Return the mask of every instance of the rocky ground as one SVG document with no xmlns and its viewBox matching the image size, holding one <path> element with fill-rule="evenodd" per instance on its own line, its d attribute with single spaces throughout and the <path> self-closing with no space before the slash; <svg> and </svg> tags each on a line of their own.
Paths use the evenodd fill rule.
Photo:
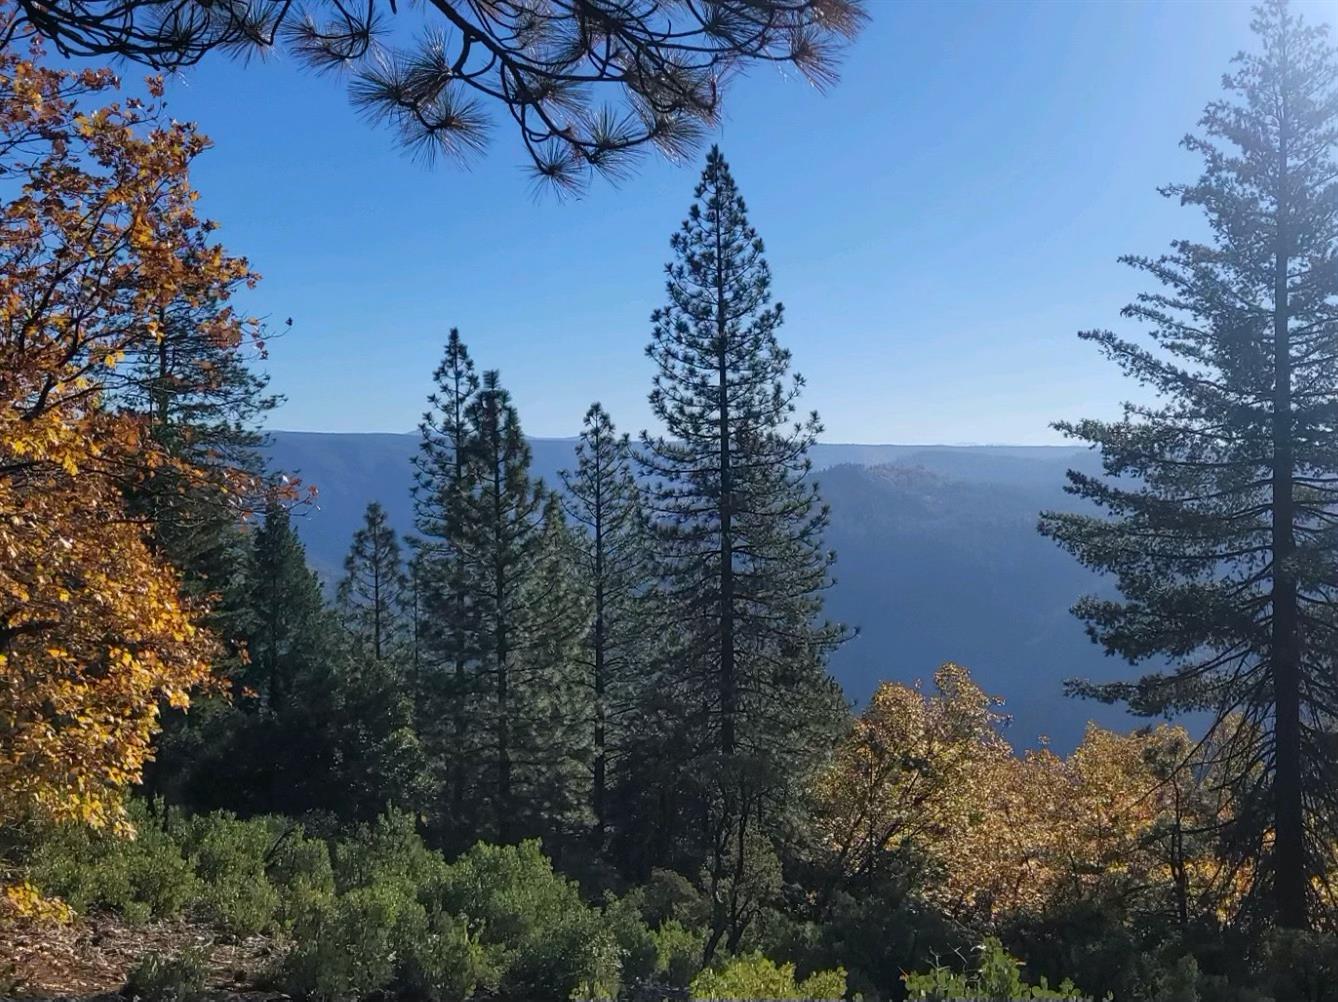
<svg viewBox="0 0 1338 1002">
<path fill-rule="evenodd" d="M 63 926 L 27 926 L 0 930 L 0 998 L 32 1000 L 98 1000 L 120 998 L 130 969 L 147 953 L 176 954 L 187 948 L 203 948 L 210 958 L 209 986 L 211 999 L 255 1002 L 276 996 L 253 988 L 254 973 L 267 967 L 274 950 L 271 942 L 259 937 L 239 942 L 223 942 L 210 929 L 182 921 L 133 926 L 112 918 L 88 918 Z"/>
</svg>

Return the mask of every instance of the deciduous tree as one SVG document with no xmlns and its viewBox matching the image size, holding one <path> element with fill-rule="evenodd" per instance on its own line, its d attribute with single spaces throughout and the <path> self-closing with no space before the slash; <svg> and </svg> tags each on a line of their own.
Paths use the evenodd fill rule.
<svg viewBox="0 0 1338 1002">
<path fill-rule="evenodd" d="M 136 415 L 117 413 L 105 403 L 127 373 L 126 358 L 158 343 L 161 312 L 184 299 L 221 303 L 250 270 L 211 240 L 211 226 L 197 215 L 188 167 L 208 143 L 188 125 L 168 122 L 157 107 L 135 100 L 92 107 L 92 101 L 117 85 L 108 70 L 62 71 L 0 49 L 0 157 L 9 196 L 0 209 L 0 554 L 0 815 L 9 818 L 35 812 L 104 824 L 121 821 L 121 792 L 141 775 L 164 702 L 184 707 L 193 688 L 209 682 L 214 643 L 198 626 L 200 610 L 182 602 L 179 577 L 152 548 L 126 504 L 124 490 L 149 472 L 170 463 L 189 476 L 191 463 L 162 449 Z M 207 322 L 220 341 L 243 337 L 244 320 L 222 307 Z"/>
</svg>

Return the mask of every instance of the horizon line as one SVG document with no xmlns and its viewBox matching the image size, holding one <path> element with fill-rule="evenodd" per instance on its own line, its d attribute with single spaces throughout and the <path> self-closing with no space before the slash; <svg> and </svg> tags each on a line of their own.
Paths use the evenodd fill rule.
<svg viewBox="0 0 1338 1002">
<path fill-rule="evenodd" d="M 1083 451 L 1090 447 L 1081 444 L 1051 443 L 985 442 L 974 441 L 958 442 L 939 442 L 875 441 L 865 442 L 846 440 L 832 441 L 819 439 L 815 444 L 822 446 L 838 446 L 871 448 L 888 447 L 911 448 L 982 448 L 1045 449 L 1067 449 Z M 263 434 L 346 436 L 378 436 L 411 437 L 418 435 L 417 430 L 405 431 L 346 431 L 299 429 L 270 428 L 263 430 Z M 574 442 L 580 435 L 546 435 L 526 434 L 526 438 L 537 441 Z"/>
</svg>

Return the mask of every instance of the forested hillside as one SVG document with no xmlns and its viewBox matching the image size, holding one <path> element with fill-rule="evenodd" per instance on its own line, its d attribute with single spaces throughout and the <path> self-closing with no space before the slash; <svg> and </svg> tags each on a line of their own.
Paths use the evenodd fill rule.
<svg viewBox="0 0 1338 1002">
<path fill-rule="evenodd" d="M 986 689 L 1006 696 L 1010 741 L 1027 746 L 1043 735 L 1065 751 L 1077 744 L 1088 718 L 1126 727 L 1133 721 L 1118 709 L 1064 696 L 1063 681 L 1074 676 L 1107 678 L 1121 669 L 1092 644 L 1069 610 L 1078 595 L 1101 586 L 1098 578 L 1064 556 L 1036 533 L 1037 512 L 1076 504 L 1063 493 L 1066 468 L 1098 469 L 1096 457 L 1085 450 L 1062 447 L 939 447 L 819 443 L 811 450 L 815 475 L 833 512 L 827 539 L 838 556 L 828 607 L 837 618 L 858 628 L 860 635 L 834 653 L 830 668 L 850 699 L 863 703 L 882 679 L 922 679 L 946 659 L 968 664 Z M 412 459 L 419 445 L 415 435 L 326 433 L 272 432 L 268 453 L 272 468 L 289 471 L 318 488 L 318 499 L 293 519 L 313 565 L 328 583 L 338 579 L 347 545 L 368 502 L 380 502 L 397 532 L 412 533 Z M 534 472 L 551 485 L 572 462 L 576 439 L 531 439 Z"/>
<path fill-rule="evenodd" d="M 858 0 L 736 0 L 707 4 L 436 1 L 418 12 L 451 23 L 410 52 L 381 49 L 380 8 L 278 6 L 0 3 L 0 536 L 0 996 L 88 995 L 171 1002 L 251 994 L 310 1002 L 1336 1002 L 1338 971 L 1338 48 L 1281 0 L 1256 11 L 1254 50 L 1239 56 L 1185 146 L 1204 161 L 1197 181 L 1163 189 L 1208 222 L 1161 256 L 1124 259 L 1149 285 L 1123 312 L 1129 331 L 1082 331 L 1124 378 L 1136 402 L 1055 423 L 1066 449 L 818 444 L 826 427 L 789 345 L 824 338 L 827 322 L 790 325 L 758 225 L 721 147 L 710 146 L 669 244 L 644 329 L 646 422 L 631 429 L 599 399 L 571 405 L 572 439 L 532 439 L 490 323 L 441 327 L 416 434 L 265 434 L 284 398 L 264 367 L 274 323 L 241 308 L 260 275 L 220 242 L 191 178 L 210 141 L 164 111 L 162 79 L 128 95 L 113 72 L 65 65 L 60 56 L 117 54 L 166 68 L 280 41 L 312 66 L 353 69 L 353 100 L 415 148 L 461 157 L 482 143 L 489 102 L 510 112 L 538 182 L 572 192 L 597 172 L 622 178 L 642 143 L 682 159 L 715 123 L 718 86 L 749 60 L 784 61 L 827 83 L 833 51 L 864 24 Z M 525 290 L 544 262 L 517 258 L 506 290 Z M 623 89 L 623 113 L 586 103 L 598 85 Z"/>
</svg>

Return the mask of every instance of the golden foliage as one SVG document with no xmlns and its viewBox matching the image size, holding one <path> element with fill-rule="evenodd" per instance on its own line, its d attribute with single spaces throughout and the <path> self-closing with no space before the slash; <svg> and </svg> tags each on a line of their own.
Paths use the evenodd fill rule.
<svg viewBox="0 0 1338 1002">
<path fill-rule="evenodd" d="M 123 360 L 160 338 L 158 320 L 172 303 L 222 303 L 237 284 L 254 280 L 244 260 L 228 256 L 209 236 L 213 226 L 197 216 L 188 165 L 208 144 L 189 126 L 164 120 L 159 108 L 134 98 L 85 111 L 84 100 L 118 85 L 109 70 L 59 71 L 9 51 L 0 54 L 0 352 L 0 823 L 34 814 L 98 825 L 123 825 L 120 793 L 141 776 L 163 702 L 185 707 L 192 689 L 208 682 L 213 642 L 196 624 L 199 612 L 182 605 L 177 574 L 157 557 L 123 503 L 122 487 L 166 462 L 138 420 L 103 405 L 124 375 Z M 204 321 L 223 344 L 245 336 L 248 322 L 221 307 Z"/>
<path fill-rule="evenodd" d="M 1065 759 L 1044 748 L 1017 756 L 1003 738 L 999 701 L 985 694 L 960 665 L 946 664 L 936 672 L 933 694 L 916 686 L 882 683 L 816 788 L 824 837 L 845 879 L 857 879 L 887 865 L 894 853 L 912 851 L 931 871 L 924 894 L 951 914 L 985 921 L 1018 911 L 1041 911 L 1053 903 L 1108 893 L 1159 911 L 1201 909 L 1211 896 L 1219 909 L 1238 899 L 1239 887 L 1225 888 L 1227 868 L 1208 850 L 1224 807 L 1209 791 L 1212 782 L 1191 759 L 1192 745 L 1184 729 L 1165 725 L 1123 734 L 1090 724 L 1080 745 Z"/>
</svg>

